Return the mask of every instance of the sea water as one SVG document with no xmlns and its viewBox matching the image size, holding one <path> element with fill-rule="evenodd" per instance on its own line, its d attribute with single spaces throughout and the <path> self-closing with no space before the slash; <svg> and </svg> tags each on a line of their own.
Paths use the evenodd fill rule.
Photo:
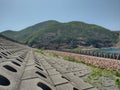
<svg viewBox="0 0 120 90">
<path fill-rule="evenodd" d="M 95 50 L 99 52 L 112 53 L 120 53 L 120 49 L 101 49 L 99 50 Z"/>
</svg>

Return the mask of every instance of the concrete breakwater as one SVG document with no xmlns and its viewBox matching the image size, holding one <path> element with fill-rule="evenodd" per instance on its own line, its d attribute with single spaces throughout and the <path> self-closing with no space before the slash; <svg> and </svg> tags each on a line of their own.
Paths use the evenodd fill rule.
<svg viewBox="0 0 120 90">
<path fill-rule="evenodd" d="M 120 60 L 120 54 L 118 53 L 109 53 L 101 52 L 90 50 L 82 50 L 78 51 L 64 50 L 59 50 L 65 52 L 69 52 L 79 54 L 92 56 L 106 58 L 113 59 Z"/>
<path fill-rule="evenodd" d="M 97 88 L 90 84 L 84 81 L 81 77 L 83 77 L 89 74 L 90 72 L 90 68 L 85 65 L 81 64 L 79 64 L 63 60 L 64 59 L 58 59 L 48 56 L 34 52 L 32 48 L 13 42 L 4 38 L 0 37 L 0 90 L 98 90 Z"/>
</svg>

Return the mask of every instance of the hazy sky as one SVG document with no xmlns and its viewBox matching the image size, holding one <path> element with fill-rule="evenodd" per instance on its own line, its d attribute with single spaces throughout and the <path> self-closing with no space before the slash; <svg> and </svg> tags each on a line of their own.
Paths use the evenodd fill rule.
<svg viewBox="0 0 120 90">
<path fill-rule="evenodd" d="M 0 0 L 0 31 L 7 30 L 20 30 L 29 26 L 43 21 L 50 20 L 57 20 L 62 22 L 75 21 L 82 21 L 88 23 L 97 24 L 111 30 L 120 30 L 120 0 Z"/>
</svg>

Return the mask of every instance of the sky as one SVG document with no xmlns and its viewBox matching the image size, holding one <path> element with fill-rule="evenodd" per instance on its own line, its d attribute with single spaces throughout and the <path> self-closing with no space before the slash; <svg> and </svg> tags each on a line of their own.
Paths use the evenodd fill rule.
<svg viewBox="0 0 120 90">
<path fill-rule="evenodd" d="M 120 30 L 120 0 L 0 0 L 0 32 L 6 30 L 14 30 L 16 31 L 21 30 L 27 27 L 44 21 L 51 20 L 56 20 L 62 22 L 76 21 L 80 21 L 92 24 L 96 24 L 104 27 L 111 30 Z"/>
</svg>

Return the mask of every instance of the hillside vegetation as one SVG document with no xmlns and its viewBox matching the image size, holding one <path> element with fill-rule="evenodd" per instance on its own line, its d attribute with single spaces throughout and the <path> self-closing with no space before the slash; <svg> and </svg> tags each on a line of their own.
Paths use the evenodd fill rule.
<svg viewBox="0 0 120 90">
<path fill-rule="evenodd" d="M 1 34 L 0 33 L 0 38 L 3 38 L 7 40 L 19 43 L 19 42 L 7 37 Z"/>
<path fill-rule="evenodd" d="M 79 46 L 92 46 L 97 48 L 106 47 L 110 47 L 115 45 L 118 41 L 118 36 L 119 36 L 117 32 L 113 32 L 107 29 L 97 25 L 92 24 L 88 24 L 83 22 L 74 21 L 66 23 L 62 23 L 57 21 L 50 20 L 48 21 L 42 22 L 26 28 L 20 31 L 14 32 L 16 31 L 6 31 L 1 33 L 1 34 L 6 36 L 10 38 L 18 41 L 29 45 L 33 47 L 49 49 L 58 49 L 71 48 L 75 48 Z"/>
</svg>

